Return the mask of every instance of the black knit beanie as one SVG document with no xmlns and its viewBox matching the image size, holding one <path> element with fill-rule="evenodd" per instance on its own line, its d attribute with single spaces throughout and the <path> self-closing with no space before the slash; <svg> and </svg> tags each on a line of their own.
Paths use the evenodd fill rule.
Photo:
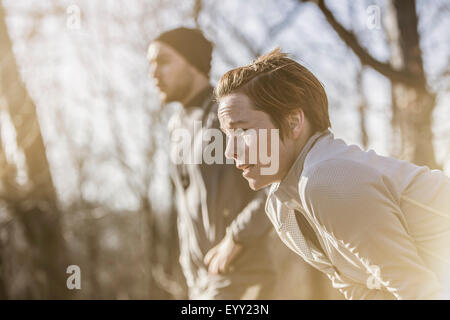
<svg viewBox="0 0 450 320">
<path fill-rule="evenodd" d="M 182 27 L 166 31 L 159 36 L 153 41 L 159 41 L 169 45 L 184 57 L 189 62 L 208 77 L 210 70 L 212 51 L 212 43 L 204 37 L 201 31 L 197 29 L 190 29 Z"/>
</svg>

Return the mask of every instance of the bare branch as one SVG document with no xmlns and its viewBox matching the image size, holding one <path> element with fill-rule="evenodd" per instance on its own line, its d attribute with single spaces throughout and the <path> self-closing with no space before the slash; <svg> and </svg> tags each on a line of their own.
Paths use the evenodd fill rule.
<svg viewBox="0 0 450 320">
<path fill-rule="evenodd" d="M 336 18 L 326 5 L 324 0 L 318 0 L 314 1 L 310 0 L 299 0 L 302 2 L 312 2 L 316 3 L 318 7 L 325 17 L 327 21 L 333 29 L 338 35 L 360 60 L 362 65 L 367 65 L 393 81 L 399 82 L 413 86 L 419 86 L 423 85 L 422 79 L 419 79 L 414 75 L 404 70 L 396 70 L 388 63 L 382 62 L 373 57 L 358 41 L 354 33 L 346 29 Z"/>
</svg>

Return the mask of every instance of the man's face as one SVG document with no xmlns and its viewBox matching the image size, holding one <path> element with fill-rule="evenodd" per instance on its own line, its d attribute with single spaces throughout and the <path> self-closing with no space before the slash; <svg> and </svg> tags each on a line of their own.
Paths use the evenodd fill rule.
<svg viewBox="0 0 450 320">
<path fill-rule="evenodd" d="M 249 98 L 244 93 L 232 93 L 219 99 L 218 115 L 222 131 L 226 134 L 228 139 L 225 154 L 226 158 L 233 158 L 238 169 L 243 170 L 243 175 L 248 181 L 250 187 L 254 190 L 260 189 L 270 184 L 281 180 L 288 168 L 289 159 L 293 156 L 290 151 L 290 147 L 292 142 L 289 138 L 282 142 L 279 138 L 278 130 L 274 125 L 269 115 L 262 111 L 256 109 Z M 267 175 L 268 167 L 276 168 L 275 172 Z M 252 160 L 252 152 L 256 157 L 256 161 Z M 239 143 L 240 139 L 244 143 Z"/>
<path fill-rule="evenodd" d="M 181 100 L 188 95 L 191 89 L 192 68 L 182 55 L 181 55 L 171 47 L 161 42 L 155 41 L 150 44 L 148 49 L 147 56 L 148 62 L 150 66 L 150 71 L 149 76 L 153 78 L 160 92 L 160 100 L 167 103 Z"/>
</svg>

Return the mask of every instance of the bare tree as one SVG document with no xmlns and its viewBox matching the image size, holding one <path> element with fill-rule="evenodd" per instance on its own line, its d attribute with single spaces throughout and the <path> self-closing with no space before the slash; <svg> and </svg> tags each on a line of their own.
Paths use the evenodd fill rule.
<svg viewBox="0 0 450 320">
<path fill-rule="evenodd" d="M 394 117 L 393 124 L 401 129 L 393 132 L 399 132 L 402 154 L 398 156 L 420 165 L 427 165 L 434 169 L 441 166 L 436 162 L 432 139 L 432 115 L 435 105 L 436 94 L 429 90 L 424 69 L 418 29 L 418 19 L 415 1 L 392 0 L 392 4 L 389 8 L 393 13 L 396 23 L 389 26 L 398 30 L 398 39 L 391 38 L 391 47 L 398 46 L 398 57 L 400 61 L 399 65 L 394 65 L 390 62 L 384 62 L 377 59 L 359 42 L 357 36 L 342 25 L 328 7 L 324 0 L 316 0 L 315 2 L 329 24 L 341 39 L 355 54 L 363 65 L 370 67 L 389 79 L 393 84 L 393 113 Z M 396 41 L 395 45 L 392 41 Z"/>
<path fill-rule="evenodd" d="M 13 190 L 9 189 L 7 193 L 2 195 L 10 210 L 22 229 L 32 253 L 31 259 L 34 273 L 32 286 L 34 286 L 35 298 L 62 298 L 68 295 L 65 273 L 67 265 L 65 248 L 60 224 L 60 219 L 55 191 L 51 176 L 34 104 L 27 91 L 19 74 L 5 20 L 5 11 L 0 5 L 0 55 L 1 59 L 0 80 L 0 91 L 15 130 L 17 146 L 24 152 L 28 181 L 28 186 Z M 7 182 L 10 186 L 13 179 L 9 178 Z"/>
</svg>

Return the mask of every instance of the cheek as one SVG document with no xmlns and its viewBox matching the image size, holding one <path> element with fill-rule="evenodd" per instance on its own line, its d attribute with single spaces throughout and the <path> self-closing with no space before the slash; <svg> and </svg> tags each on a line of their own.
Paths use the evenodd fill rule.
<svg viewBox="0 0 450 320">
<path fill-rule="evenodd" d="M 289 160 L 291 156 L 291 151 L 294 146 L 284 143 L 280 141 L 278 150 L 280 162 L 280 166 L 287 162 L 289 162 Z"/>
<path fill-rule="evenodd" d="M 244 141 L 246 149 L 252 149 L 257 148 L 258 144 L 258 139 L 256 135 L 249 135 L 244 137 Z"/>
<path fill-rule="evenodd" d="M 190 69 L 180 67 L 179 69 L 173 70 L 172 75 L 171 75 L 173 80 L 171 80 L 178 84 L 177 85 L 178 89 L 182 89 L 188 87 L 190 87 L 192 83 L 192 79 L 195 78 Z"/>
<path fill-rule="evenodd" d="M 258 145 L 258 153 L 261 148 L 261 152 L 268 156 L 270 157 L 275 151 L 276 150 L 272 150 L 272 136 L 270 136 L 274 133 L 271 131 L 274 129 L 268 129 L 261 131 L 258 133 L 257 142 L 254 143 Z"/>
<path fill-rule="evenodd" d="M 164 77 L 168 77 L 169 76 L 171 72 L 171 68 L 170 65 L 165 64 L 165 65 L 160 66 L 158 69 L 158 73 Z"/>
<path fill-rule="evenodd" d="M 167 64 L 163 66 L 162 66 L 160 70 L 161 75 L 162 75 L 166 82 L 173 84 L 175 82 L 179 79 L 180 75 L 180 71 L 178 67 L 177 69 L 177 66 L 173 64 Z"/>
<path fill-rule="evenodd" d="M 259 147 L 258 138 L 256 134 L 252 134 L 250 135 L 246 135 L 243 139 L 243 147 L 245 148 L 246 162 L 252 164 L 257 164 L 259 159 Z"/>
</svg>

